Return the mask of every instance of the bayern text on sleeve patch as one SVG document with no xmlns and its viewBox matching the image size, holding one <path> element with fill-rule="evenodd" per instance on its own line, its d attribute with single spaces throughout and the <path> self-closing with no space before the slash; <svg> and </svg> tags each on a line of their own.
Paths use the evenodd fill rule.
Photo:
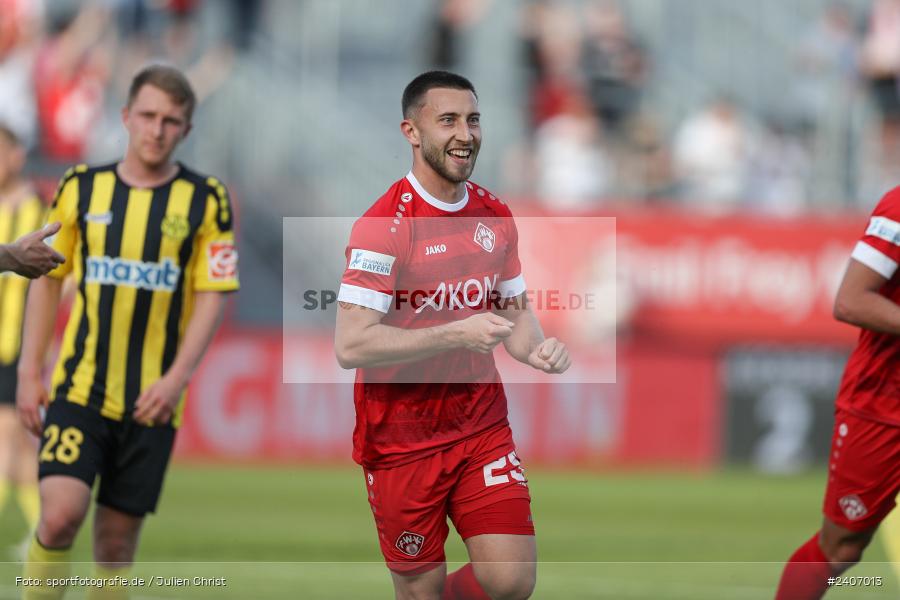
<svg viewBox="0 0 900 600">
<path fill-rule="evenodd" d="M 873 216 L 870 220 L 868 227 L 866 231 L 866 235 L 877 237 L 895 245 L 900 245 L 900 223 L 882 216 Z"/>
<path fill-rule="evenodd" d="M 352 249 L 348 269 L 360 270 L 382 275 L 390 275 L 396 257 L 372 251 L 361 249 Z"/>
</svg>

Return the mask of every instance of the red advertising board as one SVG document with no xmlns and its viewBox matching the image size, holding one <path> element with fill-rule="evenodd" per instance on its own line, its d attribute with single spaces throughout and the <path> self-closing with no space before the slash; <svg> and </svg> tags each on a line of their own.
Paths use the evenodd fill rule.
<svg viewBox="0 0 900 600">
<path fill-rule="evenodd" d="M 744 214 L 716 216 L 704 215 L 668 208 L 639 209 L 585 212 L 571 217 L 616 217 L 616 228 L 617 297 L 619 317 L 624 317 L 624 331 L 641 337 L 720 346 L 736 342 L 769 342 L 851 344 L 855 334 L 852 328 L 835 322 L 831 315 L 834 296 L 852 249 L 866 226 L 865 216 L 857 213 L 776 218 Z M 575 271 L 595 254 L 610 246 L 600 239 L 609 234 L 604 227 L 567 233 L 563 243 L 580 250 L 580 260 L 567 267 Z M 516 209 L 516 215 L 561 217 L 560 213 L 549 213 L 528 205 Z M 541 248 L 541 244 L 521 239 L 520 246 Z M 527 279 L 530 263 L 522 259 Z"/>
<path fill-rule="evenodd" d="M 834 296 L 854 244 L 864 229 L 866 219 L 811 217 L 777 220 L 743 216 L 704 218 L 682 213 L 659 214 L 631 213 L 617 218 L 617 243 L 620 296 L 631 299 L 633 329 L 643 335 L 712 343 L 720 346 L 735 342 L 766 341 L 851 344 L 855 331 L 831 318 Z"/>
</svg>

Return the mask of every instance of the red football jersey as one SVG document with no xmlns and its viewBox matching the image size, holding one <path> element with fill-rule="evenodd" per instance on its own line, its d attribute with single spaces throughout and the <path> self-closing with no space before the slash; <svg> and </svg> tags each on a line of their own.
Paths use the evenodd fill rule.
<svg viewBox="0 0 900 600">
<path fill-rule="evenodd" d="M 837 398 L 838 406 L 856 415 L 900 427 L 900 339 L 893 335 L 862 329 L 856 346 L 848 361 Z M 887 281 L 879 292 L 896 304 L 900 304 L 900 275 L 896 272 L 900 259 L 900 186 L 887 193 L 874 210 L 864 234 L 853 251 L 852 257 L 885 277 Z"/>
<path fill-rule="evenodd" d="M 490 310 L 495 299 L 516 296 L 526 291 L 517 251 L 517 231 L 508 207 L 488 191 L 467 181 L 465 197 L 456 203 L 446 203 L 431 196 L 410 173 L 394 184 L 354 225 L 346 252 L 347 263 L 337 300 L 359 305 L 385 313 L 381 323 L 406 330 L 437 326 Z M 492 355 L 457 349 L 417 361 L 386 367 L 357 369 L 354 393 L 355 405 L 354 460 L 369 468 L 383 468 L 408 462 L 507 421 L 506 397 Z"/>
</svg>

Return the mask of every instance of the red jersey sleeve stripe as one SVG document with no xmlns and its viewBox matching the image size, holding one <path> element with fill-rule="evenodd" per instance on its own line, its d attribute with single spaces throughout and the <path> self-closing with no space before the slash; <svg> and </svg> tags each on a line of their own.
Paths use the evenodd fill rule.
<svg viewBox="0 0 900 600">
<path fill-rule="evenodd" d="M 365 288 L 344 283 L 339 287 L 338 301 L 357 305 L 372 309 L 384 313 L 388 312 L 391 304 L 392 296 L 388 294 Z"/>
<path fill-rule="evenodd" d="M 517 296 L 526 291 L 526 284 L 523 275 L 519 274 L 518 276 L 508 280 L 500 281 L 497 288 L 499 294 L 501 298 L 508 298 Z"/>
<path fill-rule="evenodd" d="M 890 279 L 897 270 L 898 263 L 877 249 L 862 241 L 859 241 L 853 251 L 851 257 L 875 271 L 887 279 Z"/>
</svg>

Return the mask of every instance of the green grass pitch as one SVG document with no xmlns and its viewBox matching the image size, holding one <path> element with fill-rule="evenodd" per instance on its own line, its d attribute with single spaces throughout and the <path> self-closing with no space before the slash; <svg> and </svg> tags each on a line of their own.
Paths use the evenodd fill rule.
<svg viewBox="0 0 900 600">
<path fill-rule="evenodd" d="M 539 544 L 537 599 L 708 600 L 771 599 L 783 560 L 818 527 L 824 471 L 789 477 L 770 477 L 734 470 L 705 474 L 645 472 L 568 472 L 535 468 L 528 471 Z M 307 467 L 228 467 L 179 464 L 171 469 L 158 513 L 146 522 L 134 576 L 144 577 L 146 586 L 131 590 L 133 600 L 172 598 L 273 599 L 392 599 L 389 576 L 381 560 L 360 469 L 353 466 Z M 897 598 L 900 594 L 877 538 L 863 562 L 847 575 L 884 577 L 883 587 L 834 587 L 827 598 Z M 10 546 L 25 533 L 19 515 L 9 505 L 0 518 L 0 542 Z M 20 574 L 20 564 L 0 564 L 0 599 L 20 597 L 14 578 Z M 451 570 L 466 560 L 464 547 L 452 530 L 446 549 Z M 85 528 L 74 547 L 75 561 L 90 561 L 90 528 Z M 228 587 L 194 585 L 193 577 L 225 578 Z M 157 583 L 156 576 L 186 578 L 191 585 L 176 587 Z M 75 564 L 74 574 L 90 576 L 89 564 Z M 83 588 L 72 588 L 66 598 L 84 598 Z"/>
</svg>

